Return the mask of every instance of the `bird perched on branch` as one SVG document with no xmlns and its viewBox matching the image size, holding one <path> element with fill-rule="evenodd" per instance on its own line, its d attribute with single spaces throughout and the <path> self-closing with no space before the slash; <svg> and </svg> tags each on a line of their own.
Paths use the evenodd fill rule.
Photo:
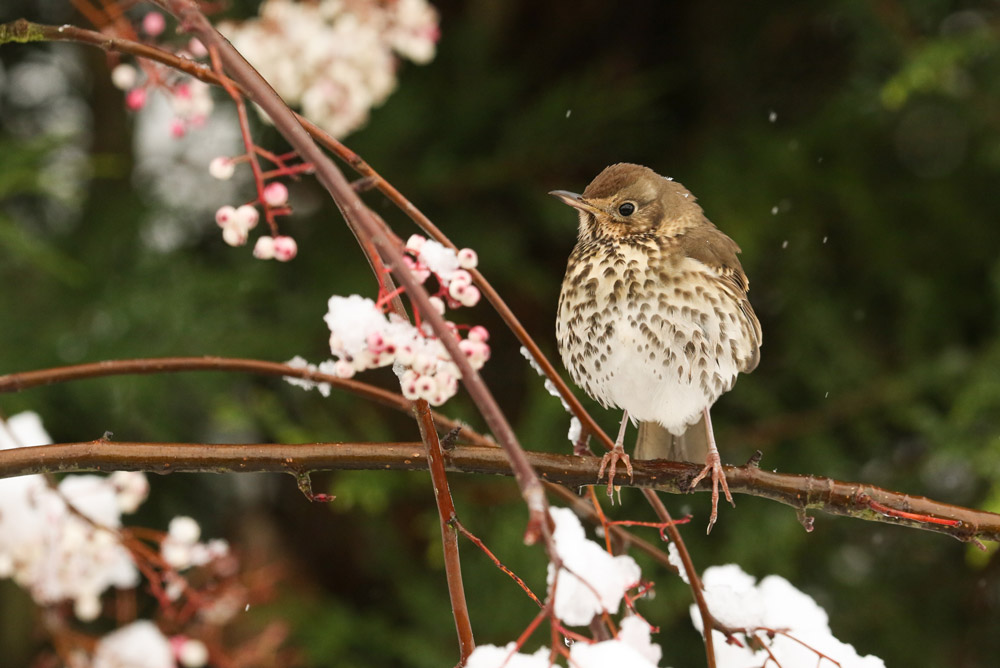
<svg viewBox="0 0 1000 668">
<path fill-rule="evenodd" d="M 696 199 L 684 186 L 641 165 L 622 163 L 605 168 L 580 195 L 562 190 L 549 193 L 579 211 L 579 237 L 568 261 L 558 306 L 556 335 L 561 356 L 574 381 L 603 406 L 623 409 L 623 417 L 614 448 L 603 457 L 599 477 L 608 466 L 608 491 L 612 491 L 616 464 L 622 460 L 631 476 L 631 462 L 622 447 L 628 419 L 640 422 L 635 457 L 704 462 L 706 466 L 692 482 L 692 489 L 707 475 L 712 481 L 712 510 L 708 530 L 716 521 L 720 484 L 728 501 L 733 504 L 714 439 L 709 411 L 719 396 L 731 389 L 739 372 L 749 373 L 758 365 L 762 336 L 760 324 L 747 298 L 749 284 L 738 259 L 739 246 L 706 218 Z"/>
</svg>

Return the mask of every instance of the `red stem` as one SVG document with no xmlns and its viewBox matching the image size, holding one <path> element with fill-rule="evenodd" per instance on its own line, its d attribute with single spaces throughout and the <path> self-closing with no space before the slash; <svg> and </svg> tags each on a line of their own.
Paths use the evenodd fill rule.
<svg viewBox="0 0 1000 668">
<path fill-rule="evenodd" d="M 517 583 L 521 588 L 539 607 L 543 607 L 542 601 L 537 597 L 526 583 L 510 569 L 502 563 L 486 545 L 483 541 L 473 534 L 456 518 L 453 522 L 455 529 L 474 544 L 478 548 L 493 562 L 496 567 L 507 575 Z"/>
<path fill-rule="evenodd" d="M 251 134 L 248 116 L 242 95 L 228 78 L 224 76 L 217 46 L 212 44 L 207 44 L 213 68 L 218 77 L 219 83 L 234 102 L 237 111 L 242 140 L 246 151 L 246 156 L 251 168 L 259 202 L 264 210 L 265 218 L 272 235 L 278 236 L 278 228 L 272 208 L 264 199 L 265 178 L 257 157 L 256 145 Z"/>
<path fill-rule="evenodd" d="M 712 630 L 715 626 L 715 620 L 708 607 L 704 596 L 702 583 L 689 553 L 678 529 L 664 505 L 653 489 L 644 489 L 643 493 L 649 503 L 660 518 L 666 525 L 666 530 L 677 547 L 692 592 L 702 620 L 704 632 L 703 638 L 705 646 L 708 668 L 715 668 L 716 662 Z"/>
<path fill-rule="evenodd" d="M 442 539 L 447 582 L 456 629 L 458 635 L 461 664 L 465 663 L 475 648 L 470 616 L 464 590 L 457 534 L 454 523 L 458 520 L 447 479 L 443 453 L 427 400 L 418 400 L 413 407 L 413 413 L 417 421 L 426 452 L 437 505 Z"/>
</svg>

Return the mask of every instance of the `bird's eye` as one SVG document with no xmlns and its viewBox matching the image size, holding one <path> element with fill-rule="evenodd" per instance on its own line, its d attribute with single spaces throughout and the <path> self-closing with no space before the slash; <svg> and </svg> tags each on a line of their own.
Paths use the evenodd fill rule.
<svg viewBox="0 0 1000 668">
<path fill-rule="evenodd" d="M 636 206 L 631 202 L 626 202 L 621 204 L 618 209 L 619 214 L 625 217 L 631 216 L 635 212 Z"/>
</svg>

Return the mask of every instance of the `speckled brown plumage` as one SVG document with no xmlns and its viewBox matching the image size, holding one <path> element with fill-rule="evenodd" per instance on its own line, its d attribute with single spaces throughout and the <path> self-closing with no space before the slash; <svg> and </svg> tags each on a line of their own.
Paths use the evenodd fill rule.
<svg viewBox="0 0 1000 668">
<path fill-rule="evenodd" d="M 747 298 L 749 284 L 737 257 L 739 246 L 708 220 L 692 194 L 680 184 L 639 165 L 621 163 L 604 169 L 580 195 L 559 190 L 552 193 L 579 211 L 579 239 L 569 258 L 558 306 L 556 335 L 562 359 L 574 380 L 603 406 L 622 408 L 625 412 L 616 450 L 609 454 L 611 487 L 616 460 L 629 461 L 620 448 L 627 416 L 641 423 L 636 455 L 643 458 L 669 457 L 693 459 L 699 445 L 708 464 L 702 475 L 712 474 L 714 489 L 720 483 L 730 499 L 714 444 L 708 410 L 721 394 L 731 389 L 739 372 L 748 373 L 757 366 L 762 337 L 760 325 Z"/>
</svg>

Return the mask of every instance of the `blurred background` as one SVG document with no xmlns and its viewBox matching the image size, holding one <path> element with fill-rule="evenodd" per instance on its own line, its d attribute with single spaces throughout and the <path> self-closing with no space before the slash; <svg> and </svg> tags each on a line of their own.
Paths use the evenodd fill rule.
<svg viewBox="0 0 1000 668">
<path fill-rule="evenodd" d="M 681 2 L 648 1 L 551 3 L 439 1 L 441 36 L 433 62 L 401 64 L 397 90 L 347 142 L 460 245 L 478 249 L 481 268 L 554 361 L 553 324 L 559 285 L 576 232 L 575 216 L 546 191 L 581 190 L 606 164 L 640 162 L 687 185 L 713 221 L 738 242 L 765 337 L 761 365 L 717 403 L 713 416 L 724 461 L 740 464 L 759 448 L 766 468 L 865 482 L 961 505 L 1000 511 L 1000 13 L 998 2 Z M 232 106 L 220 94 L 208 127 L 172 141 L 153 113 L 129 114 L 102 52 L 73 45 L 14 45 L 0 49 L 0 374 L 105 359 L 175 355 L 220 355 L 282 361 L 299 354 L 316 363 L 327 358 L 326 300 L 333 294 L 375 295 L 376 284 L 335 208 L 310 178 L 291 185 L 294 214 L 283 227 L 298 240 L 300 255 L 291 263 L 262 262 L 223 244 L 212 216 L 216 207 L 253 198 L 247 182 L 213 182 L 204 175 L 211 156 L 239 152 Z M 153 494 L 134 522 L 162 528 L 173 514 L 193 514 L 211 536 L 231 539 L 247 568 L 276 568 L 284 580 L 268 604 L 254 607 L 234 633 L 248 635 L 275 618 L 287 624 L 296 664 L 308 666 L 445 666 L 457 660 L 433 496 L 426 474 L 346 471 L 317 475 L 314 484 L 338 498 L 328 506 L 307 504 L 291 479 L 276 475 L 178 475 L 152 479 Z M 741 496 L 705 538 L 708 496 L 664 498 L 672 513 L 696 516 L 684 534 L 698 567 L 734 562 L 753 575 L 781 574 L 825 606 L 837 637 L 896 666 L 995 666 L 1000 650 L 1000 559 L 937 534 L 820 515 L 809 534 L 785 506 Z M 412 420 L 340 393 L 325 399 L 273 379 L 208 373 L 91 380 L 0 396 L 3 414 L 37 410 L 56 441 L 89 440 L 110 429 L 116 440 L 219 442 L 419 439 Z M 484 303 L 464 316 L 491 329 L 493 356 L 483 373 L 528 449 L 569 453 L 567 416 L 518 353 L 518 345 Z M 462 521 L 537 591 L 544 591 L 544 554 L 521 544 L 526 512 L 512 480 L 455 475 L 450 478 Z M 502 644 L 517 637 L 537 611 L 529 599 L 470 544 L 462 543 L 463 569 L 477 642 Z M 682 583 L 638 556 L 658 593 L 638 608 L 659 626 L 665 666 L 703 666 L 702 641 L 689 622 L 690 594 Z M 46 640 L 30 632 L 29 598 L 8 581 L 0 581 L 0 640 L 8 666 L 28 665 Z M 7 0 L 0 18 L 87 25 L 65 2 Z M 405 239 L 414 227 L 376 192 L 365 198 Z M 620 517 L 654 519 L 637 492 L 623 490 Z M 482 421 L 461 394 L 444 409 L 483 430 Z M 257 124 L 258 144 L 285 151 L 273 129 Z M 257 3 L 241 0 L 226 11 L 233 18 L 254 15 Z M 390 388 L 395 378 L 385 368 L 362 378 Z M 607 430 L 620 417 L 587 402 Z"/>
</svg>

